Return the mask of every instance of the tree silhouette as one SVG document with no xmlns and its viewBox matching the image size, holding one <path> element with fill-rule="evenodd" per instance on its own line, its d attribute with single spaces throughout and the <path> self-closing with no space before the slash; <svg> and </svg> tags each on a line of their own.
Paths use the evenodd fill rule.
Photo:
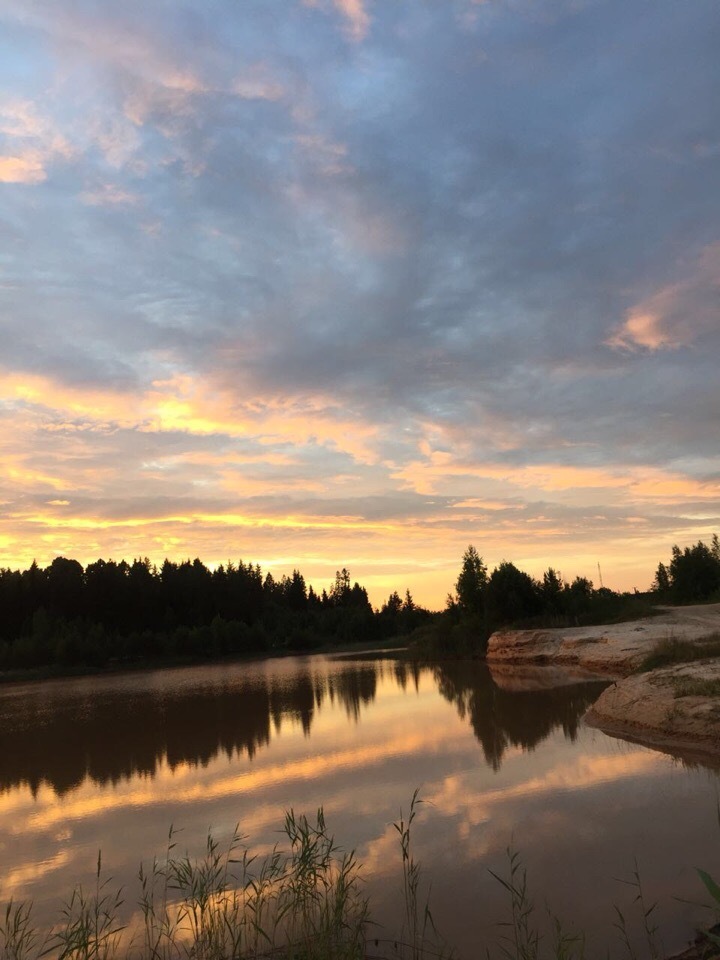
<svg viewBox="0 0 720 960">
<path fill-rule="evenodd" d="M 333 585 L 319 597 L 298 569 L 278 580 L 269 572 L 265 575 L 258 564 L 230 561 L 211 571 L 199 558 L 177 562 L 166 559 L 158 570 L 147 558 L 121 562 L 99 559 L 84 568 L 75 560 L 59 557 L 43 570 L 34 562 L 25 572 L 0 569 L 0 670 L 55 665 L 64 669 L 141 660 L 196 659 L 269 651 L 307 650 L 322 644 L 376 639 L 407 633 L 430 614 L 414 605 L 406 611 L 397 596 L 401 615 L 390 620 L 371 608 L 366 589 L 356 582 L 352 586 L 348 569 L 337 571 Z"/>
<path fill-rule="evenodd" d="M 491 623 L 500 625 L 532 616 L 541 610 L 542 601 L 537 584 L 528 574 L 520 570 L 512 563 L 504 561 L 492 572 L 488 582 L 487 593 L 488 614 Z"/>
<path fill-rule="evenodd" d="M 487 583 L 487 568 L 474 546 L 469 545 L 462 557 L 462 567 L 455 585 L 457 603 L 463 613 L 481 615 L 484 607 L 484 596 Z"/>
<path fill-rule="evenodd" d="M 698 601 L 706 600 L 720 592 L 720 546 L 714 536 L 711 548 L 701 541 L 691 547 L 686 547 L 682 552 L 678 546 L 672 547 L 672 557 L 669 567 L 670 590 L 674 599 L 681 602 Z"/>
</svg>

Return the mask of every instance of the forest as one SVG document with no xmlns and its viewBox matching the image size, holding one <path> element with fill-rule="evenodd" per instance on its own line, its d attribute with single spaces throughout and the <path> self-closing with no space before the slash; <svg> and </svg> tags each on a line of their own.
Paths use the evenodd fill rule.
<svg viewBox="0 0 720 960">
<path fill-rule="evenodd" d="M 229 656 L 303 651 L 323 646 L 382 640 L 411 632 L 431 615 L 415 604 L 408 590 L 403 600 L 394 592 L 380 610 L 373 610 L 366 589 L 350 580 L 348 569 L 338 571 L 329 589 L 317 594 L 298 570 L 277 580 L 258 565 L 230 562 L 212 570 L 198 559 L 178 563 L 167 560 L 158 568 L 146 558 L 127 561 L 99 560 L 84 567 L 76 560 L 57 556 L 45 569 L 34 563 L 24 571 L 0 569 L 0 670 L 33 668 L 49 666 L 98 668 L 110 663 L 180 661 Z"/>
<path fill-rule="evenodd" d="M 0 671 L 46 668 L 61 671 L 140 663 L 181 662 L 236 656 L 298 652 L 349 644 L 384 642 L 398 637 L 428 655 L 482 656 L 490 632 L 504 626 L 527 627 L 585 625 L 649 615 L 657 602 L 688 603 L 720 599 L 720 542 L 714 534 L 709 546 L 701 541 L 684 549 L 674 546 L 668 563 L 659 563 L 649 594 L 620 594 L 578 576 L 569 583 L 552 566 L 537 580 L 506 560 L 490 571 L 472 544 L 463 553 L 459 573 L 444 610 L 433 614 L 416 603 L 409 592 L 393 592 L 379 609 L 372 608 L 366 588 L 352 581 L 348 569 L 338 570 L 330 587 L 317 593 L 298 570 L 277 580 L 256 564 L 231 561 L 212 570 L 199 559 L 153 565 L 146 557 L 127 562 L 100 559 L 84 567 L 76 560 L 58 556 L 44 569 L 34 562 L 23 571 L 0 568 Z"/>
</svg>

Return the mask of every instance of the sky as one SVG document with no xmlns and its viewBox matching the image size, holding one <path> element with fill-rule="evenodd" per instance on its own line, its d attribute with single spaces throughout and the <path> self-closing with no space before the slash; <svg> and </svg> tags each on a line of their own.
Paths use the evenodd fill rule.
<svg viewBox="0 0 720 960">
<path fill-rule="evenodd" d="M 472 542 L 490 567 L 508 559 L 537 577 L 551 564 L 569 581 L 579 574 L 615 589 L 645 589 L 673 545 L 708 540 L 720 521 L 720 8 L 714 0 L 127 0 L 0 0 L 0 567 L 43 566 L 59 555 L 79 559 L 200 558 L 210 565 L 243 558 L 279 575 L 297 568 L 318 588 L 345 565 L 378 605 L 395 588 L 436 609 L 453 588 L 464 549 Z"/>
</svg>

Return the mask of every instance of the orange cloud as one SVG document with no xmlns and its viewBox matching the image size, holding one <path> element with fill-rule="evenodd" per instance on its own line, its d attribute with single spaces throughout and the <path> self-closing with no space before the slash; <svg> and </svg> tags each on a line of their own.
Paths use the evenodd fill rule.
<svg viewBox="0 0 720 960">
<path fill-rule="evenodd" d="M 489 840 L 488 835 L 478 838 L 477 832 L 470 829 L 489 822 L 498 823 L 512 808 L 508 806 L 515 799 L 525 800 L 531 796 L 551 795 L 563 790 L 578 791 L 630 777 L 650 777 L 664 772 L 665 766 L 662 757 L 649 751 L 638 751 L 617 755 L 586 756 L 571 764 L 558 764 L 540 776 L 526 776 L 498 788 L 478 789 L 476 777 L 462 774 L 449 775 L 438 782 L 426 784 L 423 793 L 423 801 L 436 813 L 444 817 L 460 818 L 458 829 L 466 838 L 473 834 L 482 846 Z M 371 841 L 363 852 L 363 863 L 371 876 L 383 872 L 393 860 L 398 837 L 391 825 L 384 833 Z M 520 757 L 527 768 L 527 754 L 520 748 L 511 748 L 504 754 L 504 768 L 508 772 L 511 759 Z M 465 843 L 466 852 L 476 857 L 483 851 L 476 849 L 469 851 Z"/>
<path fill-rule="evenodd" d="M 496 512 L 501 512 L 512 508 L 513 505 L 507 502 L 496 500 L 485 500 L 478 498 L 466 498 L 453 504 L 452 509 L 456 511 L 467 510 L 478 510 Z"/>
<path fill-rule="evenodd" d="M 199 523 L 217 526 L 260 529 L 265 528 L 284 530 L 315 530 L 346 531 L 359 530 L 365 532 L 399 530 L 398 525 L 387 523 L 372 523 L 363 518 L 343 517 L 323 517 L 308 515 L 301 517 L 291 515 L 278 518 L 246 515 L 238 513 L 216 513 L 194 512 L 187 515 L 176 515 L 114 519 L 104 519 L 100 517 L 57 516 L 53 514 L 12 512 L 7 515 L 13 519 L 21 519 L 26 523 L 42 526 L 49 529 L 63 529 L 100 531 L 113 529 L 147 527 L 166 524 L 187 525 Z M 54 485 L 52 478 L 41 477 L 41 482 Z"/>
<path fill-rule="evenodd" d="M 30 154 L 23 156 L 0 156 L 0 183 L 38 184 L 44 181 L 47 176 L 41 158 L 36 154 Z"/>
<path fill-rule="evenodd" d="M 6 478 L 23 486 L 33 485 L 48 486 L 55 490 L 63 490 L 66 486 L 66 481 L 58 476 L 25 467 L 19 456 L 3 455 L 0 459 L 0 466 Z"/>
<path fill-rule="evenodd" d="M 111 422 L 117 425 L 135 426 L 142 418 L 142 401 L 135 396 L 106 389 L 66 386 L 48 377 L 28 374 L 12 375 L 4 377 L 0 387 L 0 399 L 12 404 L 18 402 L 30 405 L 55 416 L 62 414 L 66 416 L 79 417 L 96 424 Z"/>
<path fill-rule="evenodd" d="M 81 417 L 90 426 L 112 425 L 138 429 L 144 432 L 181 432 L 201 436 L 220 435 L 231 438 L 250 438 L 261 444 L 289 443 L 294 446 L 313 445 L 327 446 L 348 454 L 357 462 L 376 463 L 378 458 L 372 444 L 380 432 L 376 426 L 351 417 L 326 397 L 251 399 L 239 404 L 230 391 L 211 388 L 187 376 L 179 376 L 163 381 L 156 381 L 144 392 L 132 394 L 90 388 L 62 385 L 49 378 L 35 375 L 9 375 L 0 386 L 0 398 L 12 403 L 20 402 L 31 405 L 54 416 Z"/>
<path fill-rule="evenodd" d="M 650 350 L 657 350 L 665 348 L 676 348 L 682 345 L 682 341 L 669 332 L 662 329 L 662 317 L 657 313 L 647 312 L 641 308 L 637 308 L 630 311 L 627 319 L 621 329 L 614 334 L 606 343 L 613 348 L 625 348 L 644 347 Z"/>
<path fill-rule="evenodd" d="M 209 389 L 199 382 L 182 375 L 166 381 L 157 381 L 145 396 L 149 417 L 145 430 L 175 430 L 202 435 L 221 434 L 230 437 L 252 437 L 260 443 L 288 442 L 296 446 L 311 444 L 327 445 L 350 455 L 360 462 L 375 463 L 378 457 L 371 445 L 380 432 L 374 425 L 350 418 L 329 399 L 319 395 L 312 397 L 259 399 L 238 403 L 231 392 L 218 389 Z"/>
<path fill-rule="evenodd" d="M 157 770 L 152 782 L 135 781 L 109 792 L 85 783 L 63 798 L 63 803 L 59 805 L 53 795 L 45 805 L 38 805 L 27 811 L 16 811 L 10 831 L 15 834 L 40 832 L 72 820 L 87 820 L 113 810 L 143 807 L 164 803 L 165 792 L 158 789 L 158 782 L 172 780 L 174 799 L 181 803 L 203 802 L 255 793 L 278 785 L 311 780 L 343 768 L 361 771 L 395 757 L 440 752 L 452 752 L 456 730 L 440 727 L 440 732 L 434 732 L 429 724 L 422 730 L 391 737 L 381 742 L 354 747 L 350 746 L 313 757 L 291 758 L 284 762 L 253 768 L 236 775 L 222 776 L 220 772 L 228 767 L 224 760 L 209 766 L 200 778 L 196 767 L 183 763 L 170 770 L 165 764 Z"/>
<path fill-rule="evenodd" d="M 536 576 L 552 562 L 568 576 L 595 576 L 599 558 L 608 587 L 645 586 L 671 544 L 709 536 L 707 524 L 720 502 L 716 462 L 691 465 L 706 474 L 625 465 L 574 467 L 550 462 L 519 467 L 473 459 L 468 442 L 452 446 L 442 430 L 427 425 L 414 460 L 402 462 L 407 441 L 394 462 L 379 460 L 382 438 L 378 426 L 363 421 L 325 396 L 236 398 L 233 392 L 184 375 L 157 382 L 136 393 L 64 385 L 46 377 L 10 375 L 0 383 L 0 401 L 13 415 L 4 419 L 0 495 L 4 501 L 0 564 L 24 566 L 35 557 L 44 566 L 58 553 L 73 556 L 83 563 L 104 557 L 148 555 L 156 562 L 198 555 L 211 566 L 239 553 L 279 575 L 300 567 L 308 581 L 321 588 L 343 563 L 370 589 L 372 601 L 379 606 L 393 589 L 410 588 L 418 602 L 440 607 L 456 576 L 459 559 L 468 542 L 475 542 L 491 566 L 507 558 Z M 435 503 L 405 500 L 401 514 L 394 513 L 392 498 L 406 489 L 439 497 Z M 381 494 L 377 516 L 355 500 L 358 491 Z M 191 441 L 154 442 L 165 433 L 187 434 Z M 121 474 L 108 451 L 127 451 Z M 672 530 L 667 528 L 668 507 L 679 517 Z M 687 501 L 707 507 L 686 513 Z"/>
<path fill-rule="evenodd" d="M 58 157 L 69 158 L 73 152 L 71 146 L 52 121 L 40 115 L 33 101 L 0 97 L 0 131 L 12 145 L 12 151 L 0 157 L 0 183 L 37 184 L 47 179 L 47 165 Z"/>
<path fill-rule="evenodd" d="M 720 244 L 711 244 L 705 248 L 693 266 L 689 276 L 683 280 L 666 286 L 628 311 L 625 321 L 604 343 L 612 348 L 628 350 L 645 349 L 651 351 L 675 349 L 692 344 L 702 333 L 717 329 L 717 304 L 720 291 Z"/>
<path fill-rule="evenodd" d="M 614 466 L 605 468 L 576 466 L 549 463 L 521 466 L 484 462 L 469 463 L 456 460 L 449 452 L 431 451 L 426 459 L 412 461 L 392 473 L 393 477 L 418 493 L 431 494 L 451 491 L 453 483 L 460 483 L 465 492 L 470 486 L 490 489 L 496 493 L 503 490 L 507 497 L 514 488 L 516 497 L 523 491 L 534 490 L 536 498 L 547 494 L 589 491 L 602 491 L 606 498 L 611 493 L 617 502 L 650 500 L 655 501 L 681 501 L 689 498 L 714 500 L 720 496 L 720 484 L 713 480 L 705 480 L 661 468 Z M 496 510 L 508 507 L 507 501 L 495 498 L 465 497 L 456 507 Z"/>
<path fill-rule="evenodd" d="M 2 882 L 2 894 L 5 902 L 11 900 L 28 885 L 56 871 L 67 868 L 71 858 L 68 850 L 61 850 L 49 857 L 35 864 L 29 864 L 11 869 L 5 873 Z"/>
<path fill-rule="evenodd" d="M 447 816 L 455 815 L 462 811 L 469 815 L 475 825 L 491 818 L 495 807 L 501 807 L 510 800 L 526 798 L 533 795 L 549 794 L 562 790 L 574 790 L 588 789 L 598 785 L 631 777 L 647 776 L 664 772 L 663 757 L 650 751 L 638 749 L 627 753 L 597 756 L 583 755 L 571 764 L 559 764 L 540 776 L 527 778 L 506 787 L 486 790 L 478 794 L 466 789 L 460 777 L 448 778 L 437 793 L 426 796 L 427 801 Z M 468 810 L 468 796 L 472 796 L 472 809 Z M 516 756 L 523 752 L 517 749 Z M 505 764 L 510 759 L 506 755 Z"/>
</svg>

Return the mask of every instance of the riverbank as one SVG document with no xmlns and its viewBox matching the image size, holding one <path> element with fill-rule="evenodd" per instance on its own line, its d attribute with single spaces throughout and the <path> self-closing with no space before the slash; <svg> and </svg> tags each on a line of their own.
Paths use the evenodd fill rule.
<svg viewBox="0 0 720 960">
<path fill-rule="evenodd" d="M 720 763 L 720 657 L 675 665 L 628 677 L 606 688 L 585 716 L 585 723 L 613 736 L 640 742 L 689 759 Z"/>
<path fill-rule="evenodd" d="M 670 639 L 698 642 L 720 633 L 720 603 L 679 607 L 658 607 L 658 613 L 652 617 L 613 624 L 596 626 L 529 630 L 500 630 L 492 634 L 488 642 L 487 660 L 492 664 L 547 664 L 578 667 L 593 673 L 601 673 L 616 679 L 627 676 L 638 669 L 655 644 Z"/>
<path fill-rule="evenodd" d="M 653 618 L 597 627 L 522 631 L 498 631 L 489 638 L 488 661 L 491 669 L 507 675 L 517 671 L 521 674 L 531 665 L 545 669 L 569 668 L 607 677 L 616 681 L 604 691 L 586 715 L 586 722 L 608 734 L 642 743 L 693 760 L 720 761 L 720 657 L 697 659 L 708 640 L 720 636 L 720 603 L 673 608 L 664 606 Z M 680 642 L 694 656 L 692 662 L 675 663 L 645 672 L 638 672 L 656 648 Z"/>
<path fill-rule="evenodd" d="M 131 660 L 113 660 L 101 666 L 66 666 L 55 664 L 47 666 L 0 671 L 0 684 L 25 683 L 48 680 L 95 676 L 109 676 L 126 673 L 133 673 L 217 664 L 251 663 L 288 657 L 320 655 L 351 657 L 355 654 L 365 656 L 376 652 L 383 655 L 408 649 L 401 643 L 403 639 L 396 636 L 382 640 L 369 640 L 365 642 L 330 644 L 326 643 L 301 651 L 277 648 L 263 653 L 233 654 L 214 657 L 202 656 L 179 656 L 168 658 L 146 658 Z"/>
</svg>

